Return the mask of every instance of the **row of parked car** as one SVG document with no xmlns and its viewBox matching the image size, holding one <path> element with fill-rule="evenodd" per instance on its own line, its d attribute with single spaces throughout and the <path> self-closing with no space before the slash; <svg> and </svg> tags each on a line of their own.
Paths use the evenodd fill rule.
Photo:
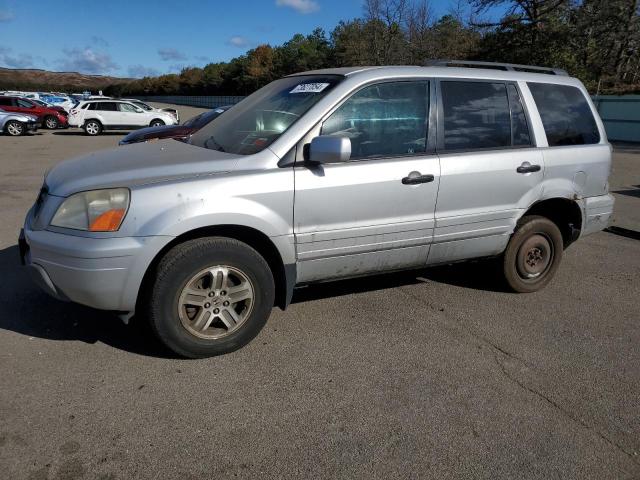
<svg viewBox="0 0 640 480">
<path fill-rule="evenodd" d="M 170 108 L 162 109 L 153 107 L 137 99 L 112 99 L 107 97 L 93 98 L 73 103 L 61 105 L 53 105 L 39 98 L 28 98 L 20 96 L 5 95 L 0 96 L 0 129 L 6 134 L 13 136 L 23 135 L 39 128 L 45 128 L 52 129 L 74 127 L 82 128 L 87 135 L 95 136 L 106 130 L 129 130 L 150 127 L 172 126 L 179 124 L 179 115 L 176 109 Z"/>
</svg>

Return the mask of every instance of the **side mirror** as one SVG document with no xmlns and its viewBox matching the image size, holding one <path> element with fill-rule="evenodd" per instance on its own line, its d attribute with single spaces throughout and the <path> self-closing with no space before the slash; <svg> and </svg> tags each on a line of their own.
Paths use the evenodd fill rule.
<svg viewBox="0 0 640 480">
<path fill-rule="evenodd" d="M 328 163 L 346 162 L 350 159 L 351 153 L 351 141 L 348 137 L 332 136 L 318 136 L 313 138 L 309 146 L 308 156 L 307 160 L 313 163 L 323 164 Z"/>
</svg>

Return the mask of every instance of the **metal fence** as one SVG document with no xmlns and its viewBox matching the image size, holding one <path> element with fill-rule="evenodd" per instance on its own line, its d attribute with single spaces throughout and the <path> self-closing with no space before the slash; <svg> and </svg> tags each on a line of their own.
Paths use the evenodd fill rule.
<svg viewBox="0 0 640 480">
<path fill-rule="evenodd" d="M 617 141 L 640 142 L 640 95 L 625 95 L 621 96 L 607 95 L 602 95 L 598 96 L 594 96 L 593 100 L 604 123 L 607 136 L 609 140 Z"/>
<path fill-rule="evenodd" d="M 601 95 L 594 96 L 593 100 L 604 123 L 609 140 L 618 141 L 640 142 L 640 95 L 627 95 L 621 96 Z M 207 108 L 212 108 L 237 103 L 246 97 L 240 96 L 148 96 L 143 98 L 148 101 Z"/>
<path fill-rule="evenodd" d="M 189 106 L 207 108 L 213 108 L 228 105 L 236 104 L 246 97 L 243 96 L 147 96 L 139 98 L 143 100 L 155 102 Z"/>
</svg>

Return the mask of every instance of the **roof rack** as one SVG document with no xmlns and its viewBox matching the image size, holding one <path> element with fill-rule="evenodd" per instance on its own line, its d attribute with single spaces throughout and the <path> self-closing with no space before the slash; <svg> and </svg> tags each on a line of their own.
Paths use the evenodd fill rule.
<svg viewBox="0 0 640 480">
<path fill-rule="evenodd" d="M 477 61 L 455 60 L 443 59 L 430 59 L 425 62 L 424 66 L 443 66 L 454 67 L 459 66 L 463 67 L 495 69 L 507 71 L 515 71 L 541 73 L 551 74 L 555 75 L 568 76 L 568 74 L 564 69 L 544 67 L 517 64 Z"/>
</svg>

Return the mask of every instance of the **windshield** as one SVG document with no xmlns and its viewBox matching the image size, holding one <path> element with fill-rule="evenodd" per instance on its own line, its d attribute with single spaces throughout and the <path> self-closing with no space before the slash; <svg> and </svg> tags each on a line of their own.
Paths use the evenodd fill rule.
<svg viewBox="0 0 640 480">
<path fill-rule="evenodd" d="M 248 97 L 195 133 L 191 138 L 189 143 L 196 146 L 242 155 L 250 155 L 261 151 L 272 143 L 296 121 L 341 81 L 343 77 L 334 75 L 308 75 L 289 77 L 274 81 Z"/>
</svg>

